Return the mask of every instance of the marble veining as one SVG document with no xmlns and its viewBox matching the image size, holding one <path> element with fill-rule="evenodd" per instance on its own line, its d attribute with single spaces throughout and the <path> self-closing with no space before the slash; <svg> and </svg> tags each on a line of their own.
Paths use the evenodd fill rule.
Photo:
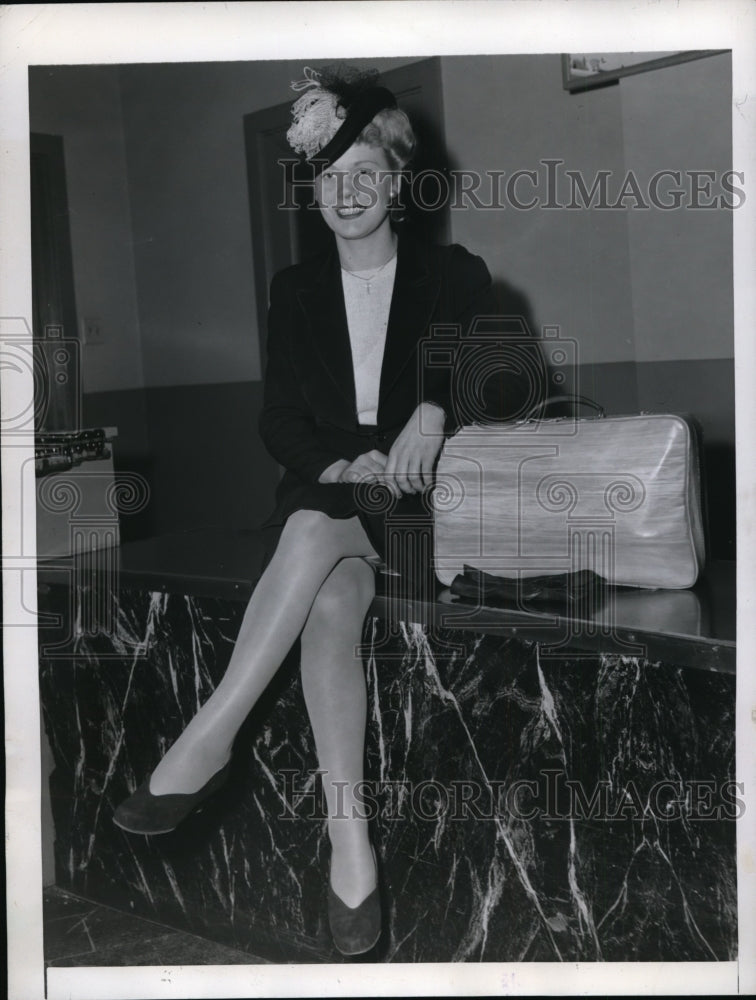
<svg viewBox="0 0 756 1000">
<path fill-rule="evenodd" d="M 582 961 L 725 960 L 737 957 L 735 823 L 739 808 L 734 776 L 734 676 L 620 655 L 543 657 L 536 642 L 450 629 L 438 632 L 423 625 L 370 618 L 363 634 L 369 701 L 366 788 L 386 905 L 385 930 L 372 961 Z M 63 586 L 48 588 L 42 610 L 63 614 L 72 626 L 68 657 L 42 655 L 40 678 L 45 724 L 57 766 L 51 780 L 59 885 L 76 893 L 277 961 L 341 961 L 330 942 L 324 911 L 329 852 L 314 749 L 299 682 L 297 644 L 238 736 L 231 781 L 223 791 L 174 833 L 153 839 L 126 834 L 112 824 L 112 811 L 146 776 L 223 675 L 244 608 L 230 599 L 120 590 L 113 634 L 77 630 L 77 612 Z"/>
</svg>

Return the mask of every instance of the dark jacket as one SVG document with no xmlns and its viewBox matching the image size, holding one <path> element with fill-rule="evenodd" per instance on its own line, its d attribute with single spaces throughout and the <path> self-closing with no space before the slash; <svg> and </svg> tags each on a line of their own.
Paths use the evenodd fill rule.
<svg viewBox="0 0 756 1000">
<path fill-rule="evenodd" d="M 279 272 L 272 281 L 268 329 L 268 354 L 260 432 L 267 449 L 288 471 L 279 487 L 279 499 L 289 485 L 317 482 L 321 472 L 338 459 L 352 460 L 375 447 L 386 454 L 421 400 L 440 404 L 447 414 L 446 433 L 452 433 L 457 426 L 451 375 L 460 338 L 466 338 L 476 317 L 493 315 L 496 311 L 489 272 L 483 260 L 458 245 L 445 246 L 425 245 L 405 233 L 399 239 L 395 282 L 389 317 L 379 395 L 377 426 L 365 427 L 358 424 L 351 353 L 338 256 L 335 245 L 330 252 Z M 521 402 L 521 387 L 514 377 L 507 392 L 515 411 Z"/>
</svg>

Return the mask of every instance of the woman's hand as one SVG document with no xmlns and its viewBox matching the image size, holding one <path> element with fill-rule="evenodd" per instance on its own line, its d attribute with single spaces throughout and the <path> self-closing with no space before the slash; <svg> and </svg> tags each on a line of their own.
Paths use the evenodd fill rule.
<svg viewBox="0 0 756 1000">
<path fill-rule="evenodd" d="M 375 449 L 359 456 L 340 472 L 339 482 L 356 483 L 364 481 L 373 482 L 383 478 L 383 474 L 387 461 L 387 455 Z"/>
<path fill-rule="evenodd" d="M 328 466 L 319 476 L 318 482 L 322 484 L 334 484 L 340 482 L 341 473 L 351 464 L 345 459 L 340 459 Z"/>
<path fill-rule="evenodd" d="M 432 484 L 432 475 L 434 463 L 444 441 L 445 412 L 441 407 L 425 401 L 419 405 L 395 441 L 389 453 L 382 479 L 397 493 L 415 493 Z"/>
</svg>

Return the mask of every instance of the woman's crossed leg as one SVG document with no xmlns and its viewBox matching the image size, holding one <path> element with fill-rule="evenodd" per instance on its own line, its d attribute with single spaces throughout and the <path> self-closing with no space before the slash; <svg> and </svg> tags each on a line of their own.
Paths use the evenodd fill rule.
<svg viewBox="0 0 756 1000">
<path fill-rule="evenodd" d="M 308 621 L 320 591 L 338 563 L 351 557 L 377 556 L 358 518 L 334 519 L 319 511 L 299 510 L 288 518 L 273 556 L 257 584 L 245 612 L 227 671 L 217 688 L 158 765 L 151 777 L 149 788 L 153 795 L 196 792 L 229 758 L 237 732 Z M 337 616 L 330 619 L 330 640 L 343 668 L 346 648 L 354 650 L 355 618 Z M 328 659 L 322 639 L 317 638 L 323 631 L 323 615 L 316 614 L 309 636 L 303 636 L 305 647 L 318 648 L 317 662 L 324 663 Z M 314 723 L 316 746 L 323 742 L 322 731 L 331 720 L 316 707 L 323 699 L 313 694 L 313 686 L 306 681 L 308 706 L 315 705 L 315 714 L 324 724 Z M 344 587 L 348 571 L 340 571 L 335 583 L 324 592 L 323 600 L 333 601 L 334 590 Z M 363 721 L 355 724 L 364 731 L 364 705 L 360 707 Z M 365 563 L 364 575 L 373 572 Z M 367 589 L 360 590 L 362 604 Z M 328 764 L 321 761 L 321 767 L 329 769 Z M 358 760 L 362 766 L 362 749 Z"/>
</svg>

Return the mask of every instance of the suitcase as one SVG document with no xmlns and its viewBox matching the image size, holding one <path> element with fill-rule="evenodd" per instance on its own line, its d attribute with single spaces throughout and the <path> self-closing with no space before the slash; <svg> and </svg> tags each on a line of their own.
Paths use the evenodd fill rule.
<svg viewBox="0 0 756 1000">
<path fill-rule="evenodd" d="M 496 576 L 519 578 L 592 570 L 614 585 L 648 588 L 684 589 L 694 586 L 705 559 L 698 432 L 692 420 L 676 414 L 647 414 L 606 417 L 594 402 L 576 396 L 569 401 L 590 405 L 599 411 L 599 416 L 544 419 L 532 414 L 518 423 L 465 426 L 446 442 L 439 459 L 433 495 L 436 576 L 447 586 L 467 565 Z"/>
</svg>

